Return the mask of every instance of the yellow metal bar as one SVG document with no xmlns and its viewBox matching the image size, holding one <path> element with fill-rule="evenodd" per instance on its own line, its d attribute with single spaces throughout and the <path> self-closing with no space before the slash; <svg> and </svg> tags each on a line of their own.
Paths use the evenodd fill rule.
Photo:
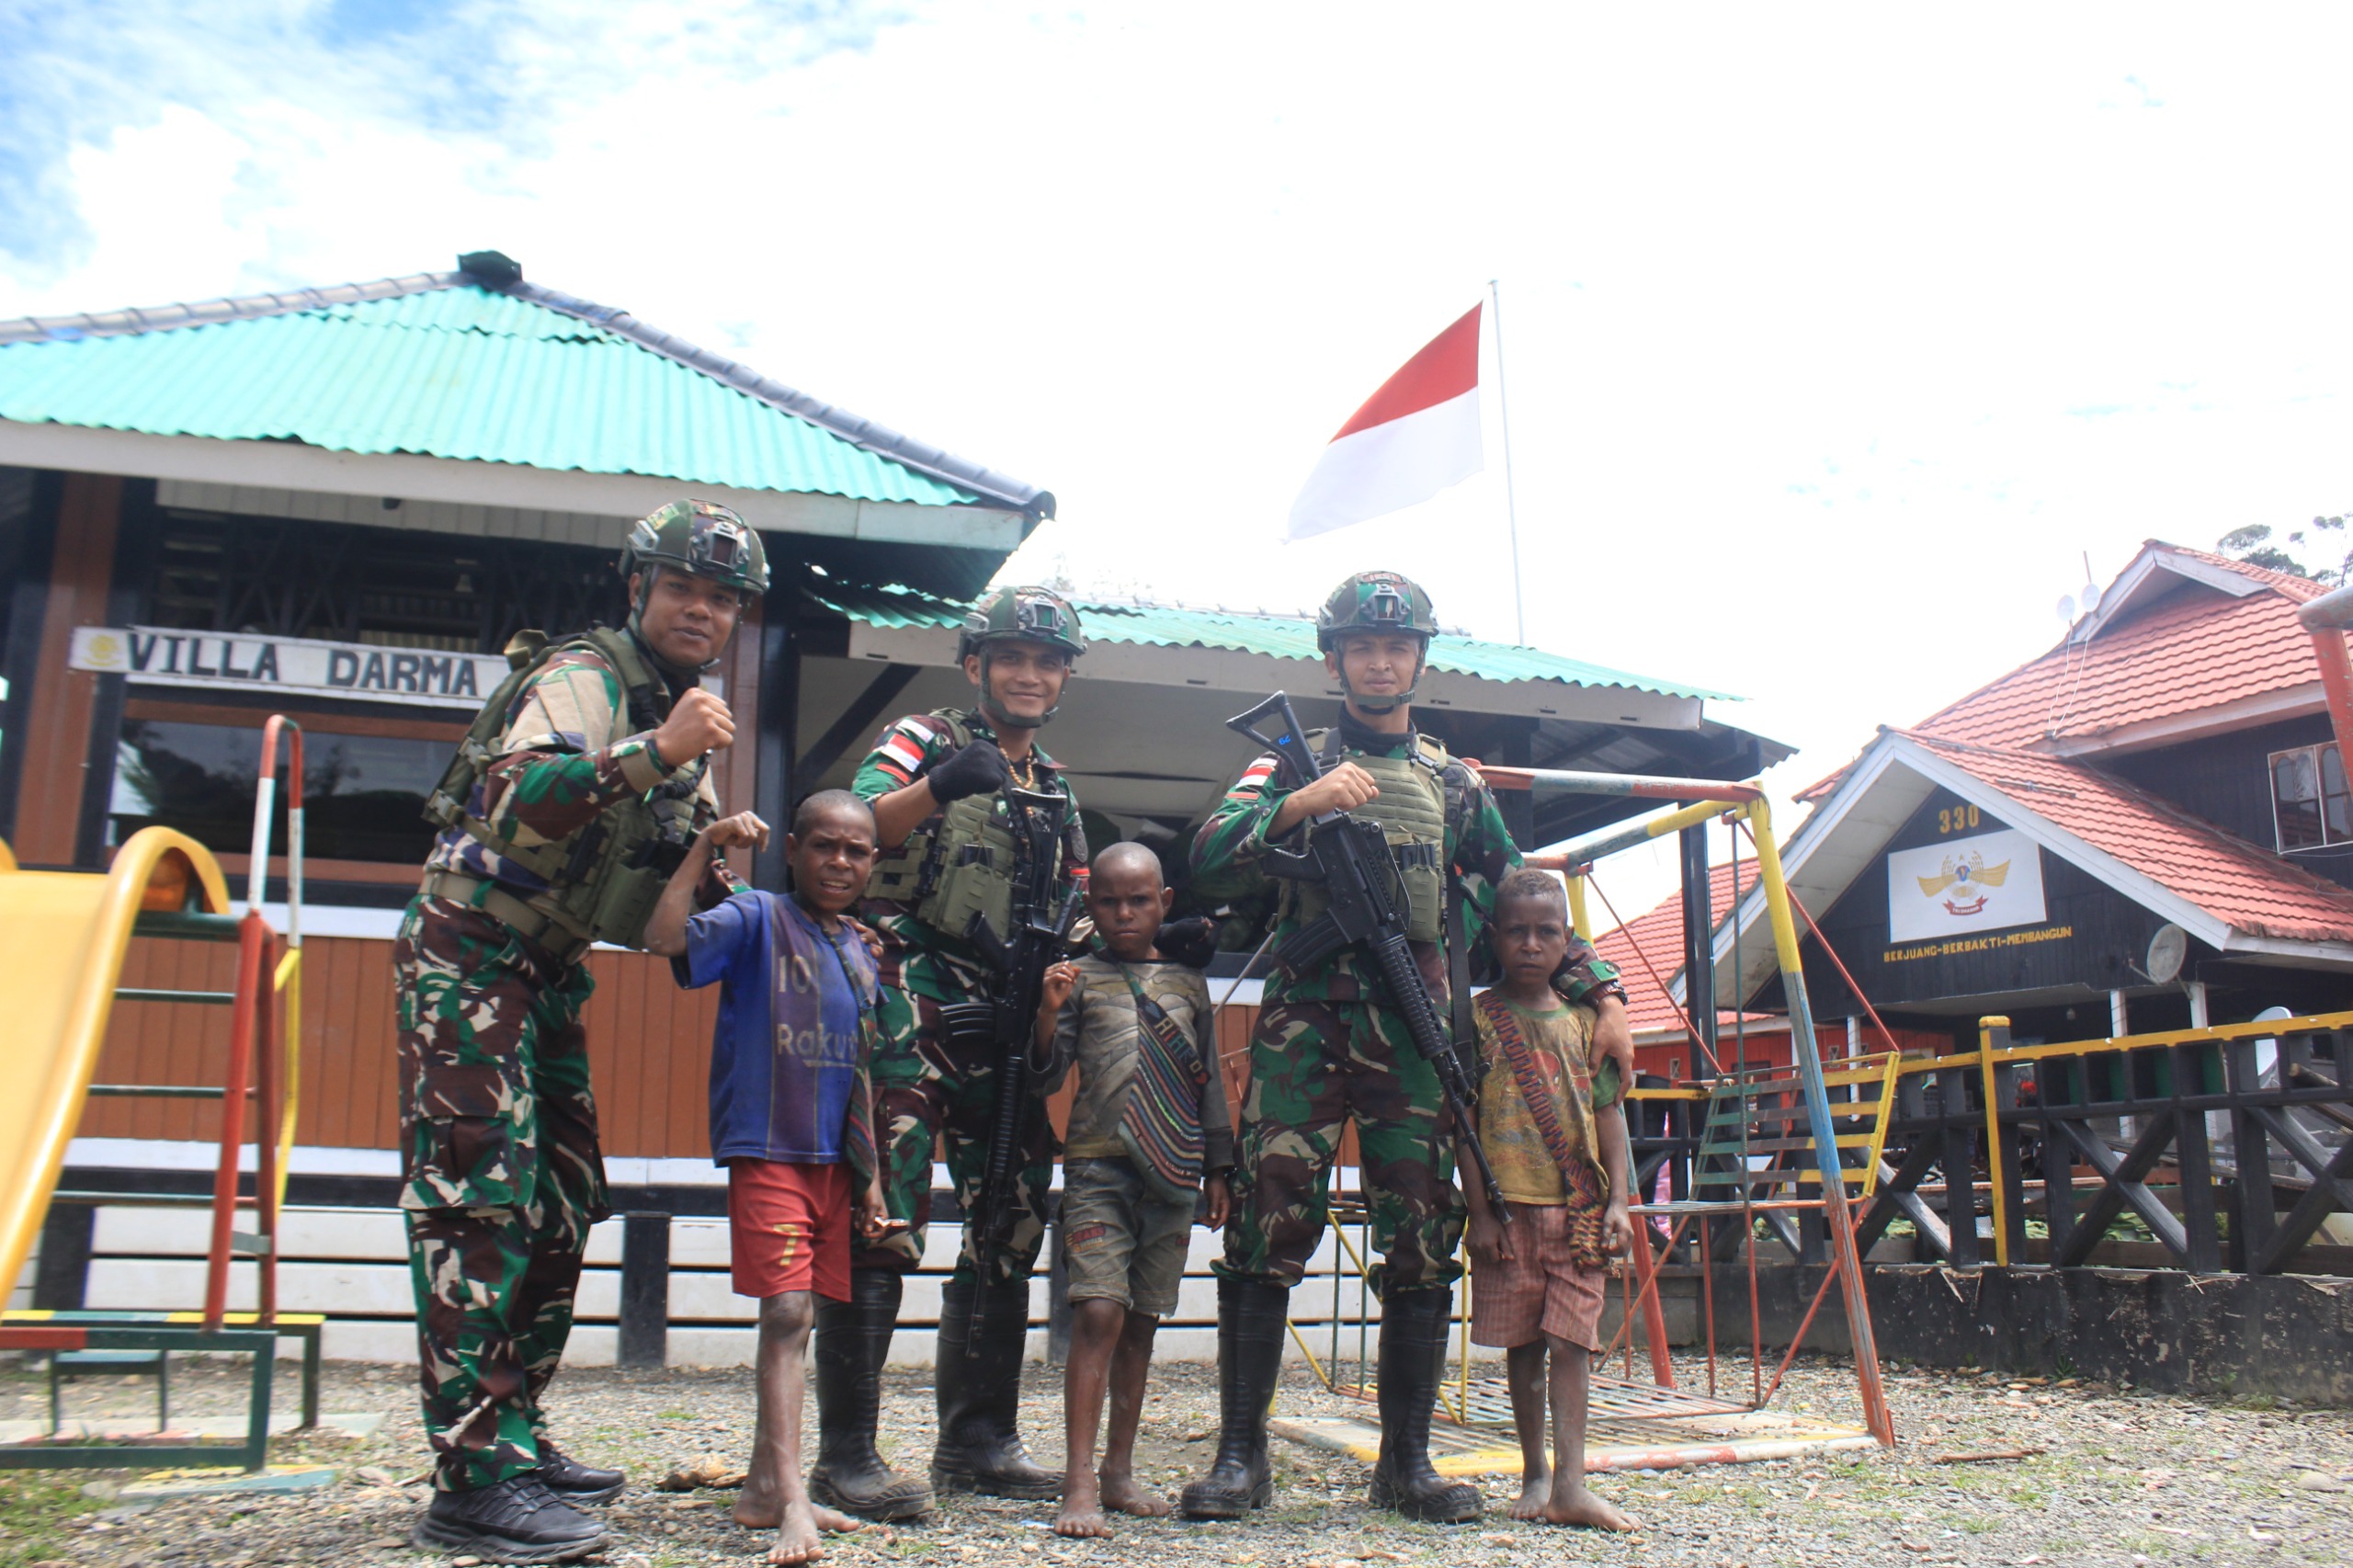
<svg viewBox="0 0 2353 1568">
<path fill-rule="evenodd" d="M 1870 1141 L 1862 1195 L 1868 1199 L 1874 1194 L 1884 1155 L 1885 1145 L 1898 1085 L 1903 1056 L 1900 1051 L 1891 1051 L 1882 1074 L 1879 1111 Z"/>
<path fill-rule="evenodd" d="M 1471 1349 L 1468 1335 L 1471 1318 L 1472 1269 L 1466 1266 L 1458 1338 L 1461 1369 L 1457 1382 L 1454 1416 L 1459 1424 L 1468 1426 L 1468 1392 Z"/>
<path fill-rule="evenodd" d="M 1327 1375 L 1296 1324 L 1286 1318 L 1286 1325 L 1304 1355 L 1312 1369 L 1329 1392 L 1337 1391 L 1331 1377 Z"/>
<path fill-rule="evenodd" d="M 2195 1041 L 2273 1038 L 2289 1034 L 2353 1028 L 2353 1012 L 2337 1012 L 2263 1022 L 2251 1022 L 2149 1034 L 2014 1047 L 1994 1053 L 1997 1062 L 2024 1064 L 2058 1057 L 2097 1054 L 2172 1046 Z M 1900 1072 L 1904 1074 L 1980 1065 L 1983 1050 L 1951 1054 L 1905 1059 Z"/>
<path fill-rule="evenodd" d="M 1593 937 L 1593 928 L 1587 911 L 1586 877 L 1571 872 L 1564 877 L 1573 926 L 1577 936 L 1590 942 Z"/>
<path fill-rule="evenodd" d="M 1995 1053 L 1992 1033 L 1997 1028 L 2006 1031 L 2010 1019 L 2000 1016 L 1981 1017 L 1981 1048 L 1979 1051 L 1983 1096 L 1988 1143 L 1988 1160 L 1996 1267 L 2008 1267 L 2006 1218 L 2006 1202 L 2002 1173 L 2000 1114 L 1995 1091 Z"/>
<path fill-rule="evenodd" d="M 297 1124 L 300 1080 L 301 1006 L 301 948 L 290 948 L 275 972 L 275 987 L 282 994 L 282 1031 L 280 1046 L 282 1056 L 283 1108 L 278 1136 L 278 1151 L 276 1169 L 277 1204 L 283 1208 Z"/>
<path fill-rule="evenodd" d="M 1795 917 L 1789 898 L 1782 865 L 1764 802 L 1760 801 L 1745 807 L 1742 813 L 1749 819 L 1752 843 L 1756 850 L 1761 883 L 1764 888 L 1778 960 L 1782 976 L 1803 976 Z M 1803 1051 L 1812 1042 L 1800 1040 L 1792 1030 L 1792 1049 Z M 1825 1185 L 1834 1178 L 1835 1172 L 1822 1171 Z M 1819 1061 L 1812 1065 L 1819 1072 Z M 1801 1073 L 1806 1064 L 1799 1063 Z"/>
<path fill-rule="evenodd" d="M 1357 1267 L 1361 1280 L 1370 1275 L 1363 1256 L 1347 1236 L 1344 1229 L 1336 1221 L 1331 1221 L 1334 1233 Z"/>
<path fill-rule="evenodd" d="M 1830 1141 L 1832 1114 L 1822 1080 L 1822 1064 L 1806 991 L 1796 922 L 1767 801 L 1758 798 L 1742 808 L 1756 851 L 1789 1007 L 1792 1049 L 1809 1117 L 1814 1132 L 1834 1265 L 1840 1278 L 1849 1335 L 1867 1419 L 1875 1437 L 1886 1448 L 1895 1445 L 1894 1429 L 1885 1401 L 1870 1313 L 1836 1149 Z"/>
</svg>

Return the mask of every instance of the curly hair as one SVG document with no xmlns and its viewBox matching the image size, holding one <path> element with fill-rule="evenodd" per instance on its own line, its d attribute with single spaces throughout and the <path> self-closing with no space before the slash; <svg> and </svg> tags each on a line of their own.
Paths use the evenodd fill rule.
<svg viewBox="0 0 2353 1568">
<path fill-rule="evenodd" d="M 1524 866 L 1508 872 L 1498 885 L 1495 903 L 1498 911 L 1505 902 L 1512 900 L 1540 900 L 1548 903 L 1560 913 L 1564 922 L 1569 918 L 1565 886 L 1552 874 L 1535 868 Z"/>
</svg>

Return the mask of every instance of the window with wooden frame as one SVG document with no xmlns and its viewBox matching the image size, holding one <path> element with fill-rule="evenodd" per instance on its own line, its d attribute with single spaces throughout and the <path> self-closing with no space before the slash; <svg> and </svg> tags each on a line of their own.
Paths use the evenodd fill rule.
<svg viewBox="0 0 2353 1568">
<path fill-rule="evenodd" d="M 2278 848 L 2281 853 L 2353 844 L 2353 790 L 2349 790 L 2343 760 L 2335 743 L 2329 743 L 2271 753 L 2268 759 Z"/>
<path fill-rule="evenodd" d="M 302 725 L 305 747 L 305 854 L 310 876 L 365 881 L 413 879 L 435 835 L 421 812 L 467 726 L 460 721 L 298 710 L 288 714 Z M 218 853 L 233 873 L 247 866 L 266 709 L 134 697 L 126 701 L 108 812 L 108 844 L 119 843 L 139 828 L 157 822 L 187 833 Z M 281 855 L 288 841 L 283 817 L 273 828 L 273 841 Z"/>
</svg>

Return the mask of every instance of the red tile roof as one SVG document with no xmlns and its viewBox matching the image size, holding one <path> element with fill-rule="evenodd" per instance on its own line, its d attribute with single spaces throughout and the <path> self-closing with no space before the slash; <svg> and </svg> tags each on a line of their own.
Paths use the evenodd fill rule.
<svg viewBox="0 0 2353 1568">
<path fill-rule="evenodd" d="M 2152 540 L 2133 565 L 2154 553 L 2230 572 L 2263 589 L 2236 598 L 2203 584 L 2187 581 L 2153 605 L 2128 612 L 2083 642 L 2067 642 L 1927 717 L 1913 732 L 1974 744 L 2015 748 L 2093 740 L 2123 730 L 2305 687 L 2317 688 L 2320 676 L 2309 636 L 2295 617 L 2298 606 L 2328 591 L 2327 585 Z M 1844 768 L 1798 792 L 1797 800 L 1808 803 L 1825 797 L 1845 775 Z"/>
<path fill-rule="evenodd" d="M 1627 992 L 1629 1025 L 1638 1038 L 1664 1030 L 1688 1035 L 1687 1017 L 1665 989 L 1684 964 L 1681 892 L 1677 892 L 1643 915 L 1601 936 L 1595 944 L 1601 957 L 1617 965 Z M 1711 907 L 1720 925 L 1732 903 L 1733 865 L 1711 867 Z M 1740 887 L 1744 895 L 1757 884 L 1756 864 L 1752 858 L 1739 862 Z M 1786 1032 L 1786 1018 L 1751 1013 L 1746 1025 L 1753 1031 L 1761 1026 Z M 1729 1010 L 1719 1013 L 1720 1025 L 1729 1032 L 1736 1016 Z"/>
<path fill-rule="evenodd" d="M 2183 813 L 2155 796 L 2086 764 L 2061 760 L 2037 752 L 1971 745 L 1934 735 L 1890 731 L 1928 747 L 2017 803 L 2096 847 L 2244 934 L 2296 940 L 2353 940 L 2353 892 Z"/>
<path fill-rule="evenodd" d="M 2055 738 L 2082 739 L 2319 682 L 2310 640 L 2294 613 L 2301 604 L 2328 590 L 2323 585 L 2154 541 L 2144 548 L 2232 572 L 2261 585 L 2264 590 L 2238 598 L 2190 582 L 2152 606 L 2099 629 L 2087 642 L 2065 643 L 1931 715 L 1914 727 L 1922 733 L 1979 744 L 2021 748 Z"/>
</svg>

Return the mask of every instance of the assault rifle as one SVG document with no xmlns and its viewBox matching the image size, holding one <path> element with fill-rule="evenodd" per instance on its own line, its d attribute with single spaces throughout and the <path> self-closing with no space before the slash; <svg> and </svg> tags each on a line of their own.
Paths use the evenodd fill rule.
<svg viewBox="0 0 2353 1568">
<path fill-rule="evenodd" d="M 1271 875 L 1321 884 L 1328 901 L 1326 912 L 1284 938 L 1276 950 L 1276 960 L 1295 976 L 1313 969 L 1345 946 L 1359 946 L 1373 960 L 1404 1018 L 1415 1049 L 1433 1065 L 1454 1117 L 1458 1142 L 1471 1163 L 1498 1221 L 1508 1223 L 1508 1209 L 1472 1119 L 1470 1077 L 1447 1034 L 1408 942 L 1406 899 L 1385 834 L 1378 824 L 1336 810 L 1310 819 L 1299 851 L 1267 847 L 1260 865 Z M 1226 725 L 1266 748 L 1278 760 L 1278 784 L 1294 790 L 1322 777 L 1324 769 L 1284 693 L 1279 691 Z M 1272 736 L 1259 733 L 1258 724 L 1278 716 L 1282 728 Z"/>
<path fill-rule="evenodd" d="M 998 1083 L 991 1140 L 976 1203 L 964 1218 L 976 1271 L 983 1274 L 993 1253 L 1009 1244 L 1016 1214 L 1015 1189 L 1031 1105 L 1028 1070 L 1046 968 L 1068 956 L 1084 892 L 1083 873 L 1057 905 L 1053 893 L 1063 797 L 1007 787 L 1004 791 L 1016 846 L 1015 891 L 1009 934 L 998 934 L 983 913 L 974 913 L 963 934 L 997 975 L 993 995 L 986 1001 L 952 1004 L 941 1007 L 942 1026 L 951 1040 L 994 1048 Z M 968 1355 L 979 1355 L 978 1338 L 968 1336 Z"/>
</svg>

